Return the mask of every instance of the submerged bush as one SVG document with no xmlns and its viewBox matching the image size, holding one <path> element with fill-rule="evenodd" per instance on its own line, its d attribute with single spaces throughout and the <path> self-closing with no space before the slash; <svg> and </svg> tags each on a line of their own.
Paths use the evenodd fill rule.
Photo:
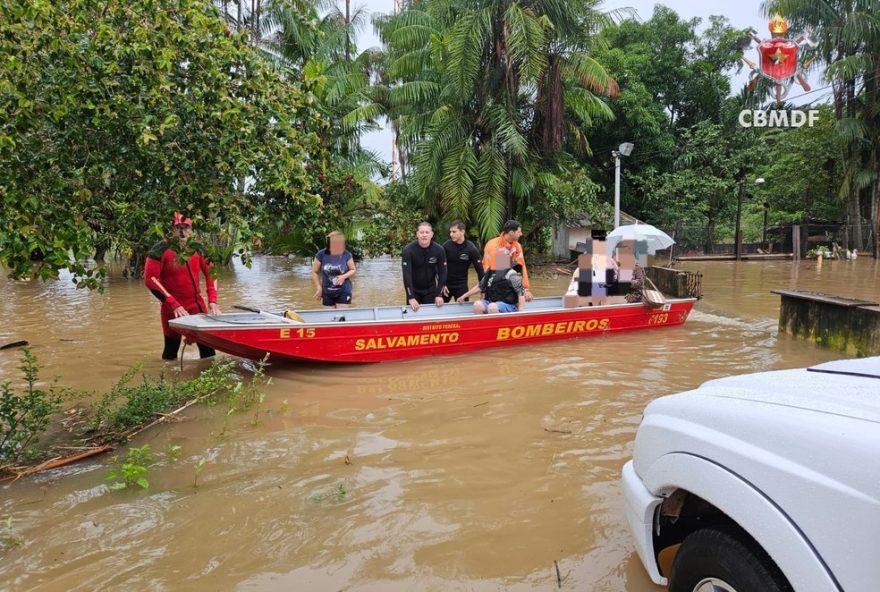
<svg viewBox="0 0 880 592">
<path fill-rule="evenodd" d="M 234 371 L 234 361 L 216 361 L 196 378 L 188 380 L 169 379 L 164 372 L 156 378 L 142 372 L 142 367 L 137 365 L 128 370 L 95 405 L 96 411 L 89 427 L 90 431 L 110 437 L 123 435 L 126 430 L 140 426 L 156 418 L 158 414 L 171 411 L 191 401 L 208 399 L 240 387 L 241 381 Z M 139 383 L 133 382 L 140 372 L 141 378 Z"/>
<path fill-rule="evenodd" d="M 20 368 L 24 381 L 23 387 L 17 389 L 9 382 L 0 383 L 0 465 L 7 465 L 36 457 L 38 453 L 35 447 L 40 436 L 47 430 L 52 416 L 60 411 L 61 405 L 67 394 L 66 390 L 60 388 L 53 384 L 47 389 L 36 388 L 39 378 L 39 366 L 36 358 L 30 348 L 24 348 Z"/>
<path fill-rule="evenodd" d="M 166 369 L 157 378 L 144 372 L 141 365 L 136 365 L 124 373 L 111 389 L 94 403 L 70 410 L 64 420 L 64 443 L 110 444 L 123 442 L 162 419 L 196 403 L 214 404 L 223 401 L 228 407 L 224 428 L 225 433 L 231 414 L 253 410 L 254 422 L 258 421 L 265 395 L 262 387 L 270 382 L 264 371 L 266 359 L 248 368 L 254 373 L 249 381 L 236 372 L 238 365 L 235 360 L 216 360 L 195 378 L 182 380 L 177 371 Z M 38 389 L 39 365 L 31 350 L 25 348 L 20 368 L 24 379 L 23 386 L 17 388 L 10 382 L 0 383 L 0 472 L 16 472 L 19 463 L 48 457 L 53 454 L 52 446 L 37 445 L 40 437 L 47 431 L 65 399 L 72 399 L 72 391 L 52 384 L 48 389 Z M 141 469 L 149 463 L 148 448 L 133 449 L 135 456 L 128 457 L 110 479 L 114 488 L 137 486 L 146 487 L 146 473 Z M 169 458 L 180 452 L 171 450 Z M 89 394 L 77 393 L 78 397 Z"/>
</svg>

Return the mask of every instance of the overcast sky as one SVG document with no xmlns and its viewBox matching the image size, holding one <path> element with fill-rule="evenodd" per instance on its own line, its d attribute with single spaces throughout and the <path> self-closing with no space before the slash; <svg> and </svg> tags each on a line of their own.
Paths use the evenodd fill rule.
<svg viewBox="0 0 880 592">
<path fill-rule="evenodd" d="M 682 19 L 701 18 L 703 26 L 707 25 L 709 15 L 721 15 L 726 17 L 734 28 L 754 27 L 761 38 L 770 37 L 767 28 L 767 19 L 762 14 L 760 8 L 761 0 L 740 0 L 733 9 L 731 2 L 688 0 L 668 0 L 664 2 L 657 2 L 649 0 L 609 0 L 602 5 L 602 9 L 608 11 L 623 8 L 631 8 L 635 10 L 640 20 L 647 20 L 651 18 L 655 5 L 662 4 L 676 11 Z M 386 161 L 390 159 L 392 138 L 390 132 L 386 130 L 365 135 L 362 141 L 363 145 L 378 152 Z M 363 4 L 372 13 L 390 13 L 393 9 L 393 0 L 353 0 L 357 3 Z M 799 100 L 798 96 L 803 94 L 803 90 L 795 84 L 791 90 L 788 100 L 795 104 L 799 104 L 815 100 L 823 95 L 825 91 L 812 92 Z M 371 27 L 360 35 L 359 44 L 361 48 L 378 47 L 380 43 Z M 737 93 L 747 80 L 748 69 L 744 67 L 742 71 L 733 81 L 732 90 Z M 814 89 L 825 86 L 815 75 L 809 78 Z M 752 48 L 749 56 L 754 62 L 758 53 Z"/>
</svg>

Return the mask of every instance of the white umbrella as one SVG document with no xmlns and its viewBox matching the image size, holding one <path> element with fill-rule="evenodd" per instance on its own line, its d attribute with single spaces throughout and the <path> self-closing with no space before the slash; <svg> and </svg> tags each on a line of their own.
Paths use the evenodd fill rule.
<svg viewBox="0 0 880 592">
<path fill-rule="evenodd" d="M 619 242 L 627 240 L 638 241 L 647 241 L 649 254 L 653 254 L 658 250 L 662 250 L 668 248 L 676 242 L 664 232 L 649 224 L 641 224 L 637 223 L 633 224 L 620 226 L 606 235 L 606 243 L 608 251 L 611 254 Z"/>
</svg>

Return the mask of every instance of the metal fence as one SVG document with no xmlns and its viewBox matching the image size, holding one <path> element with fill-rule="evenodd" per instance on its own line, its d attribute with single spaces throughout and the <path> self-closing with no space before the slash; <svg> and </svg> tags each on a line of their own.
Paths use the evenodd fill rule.
<svg viewBox="0 0 880 592">
<path fill-rule="evenodd" d="M 873 252 L 876 236 L 876 230 L 871 224 L 851 225 L 828 223 L 806 223 L 797 225 L 791 224 L 768 227 L 765 232 L 763 228 L 743 228 L 742 254 L 771 253 L 793 253 L 795 243 L 794 232 L 799 232 L 801 256 L 806 256 L 807 252 L 820 246 L 831 248 L 835 243 L 840 248 L 865 252 Z M 674 228 L 661 228 L 676 241 L 671 254 L 676 257 L 691 255 L 735 255 L 735 245 L 733 232 L 726 228 L 714 228 L 711 237 L 707 226 L 686 226 Z M 669 250 L 657 253 L 662 257 L 670 257 Z"/>
</svg>

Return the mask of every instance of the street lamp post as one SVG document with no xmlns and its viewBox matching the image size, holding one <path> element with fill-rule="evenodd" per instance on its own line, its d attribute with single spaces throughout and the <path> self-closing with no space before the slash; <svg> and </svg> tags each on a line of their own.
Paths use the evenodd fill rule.
<svg viewBox="0 0 880 592">
<path fill-rule="evenodd" d="M 620 226 L 620 166 L 621 168 L 620 156 L 629 156 L 632 152 L 634 145 L 627 142 L 620 145 L 618 150 L 612 152 L 615 159 L 615 182 L 614 205 L 614 227 L 615 229 Z"/>
</svg>

